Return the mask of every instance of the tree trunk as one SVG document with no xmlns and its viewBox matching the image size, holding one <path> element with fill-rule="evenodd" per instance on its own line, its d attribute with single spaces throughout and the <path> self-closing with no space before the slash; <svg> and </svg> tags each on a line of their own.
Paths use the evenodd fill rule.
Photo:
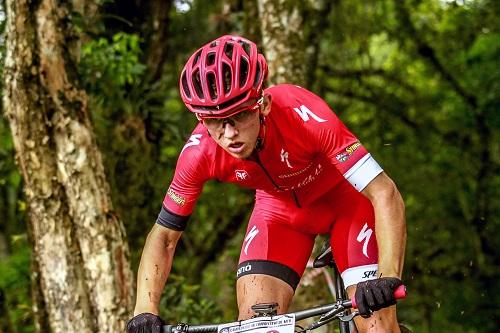
<svg viewBox="0 0 500 333">
<path fill-rule="evenodd" d="M 304 84 L 306 79 L 305 70 L 305 46 L 302 29 L 303 24 L 301 2 L 296 0 L 258 0 L 259 13 L 261 24 L 262 42 L 269 68 L 269 80 L 272 84 L 287 83 Z"/>
<path fill-rule="evenodd" d="M 33 302 L 39 306 L 44 303 L 45 311 L 35 309 L 37 313 L 46 313 L 52 332 L 118 332 L 124 330 L 124 324 L 132 309 L 132 275 L 128 261 L 128 250 L 122 225 L 114 213 L 100 155 L 89 119 L 86 93 L 79 88 L 76 70 L 79 38 L 71 21 L 71 12 L 88 7 L 77 1 L 52 1 L 8 0 L 6 4 L 7 22 L 6 56 L 4 74 L 4 108 L 11 127 L 18 165 L 23 176 L 29 211 L 29 227 L 32 240 L 37 279 L 44 302 Z"/>
<path fill-rule="evenodd" d="M 166 61 L 167 55 L 167 44 L 169 24 L 169 15 L 172 4 L 172 0 L 149 0 L 140 6 L 146 6 L 149 10 L 145 16 L 148 18 L 147 23 L 143 29 L 148 39 L 145 62 L 147 66 L 150 77 L 150 81 L 156 81 L 160 79 L 163 72 L 163 67 Z"/>
</svg>

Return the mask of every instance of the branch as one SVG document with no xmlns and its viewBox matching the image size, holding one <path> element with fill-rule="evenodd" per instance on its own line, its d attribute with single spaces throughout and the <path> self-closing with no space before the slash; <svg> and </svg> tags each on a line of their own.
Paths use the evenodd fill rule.
<svg viewBox="0 0 500 333">
<path fill-rule="evenodd" d="M 402 113 L 400 108 L 396 108 L 389 104 L 385 103 L 381 103 L 381 98 L 377 98 L 376 96 L 370 96 L 354 92 L 353 90 L 337 91 L 330 88 L 324 88 L 328 91 L 332 93 L 346 98 L 351 99 L 357 100 L 364 103 L 370 104 L 378 108 L 382 108 L 391 112 L 391 115 L 396 116 L 402 123 L 410 128 L 415 131 L 419 132 L 421 128 L 421 125 L 408 118 L 408 116 Z"/>
<path fill-rule="evenodd" d="M 395 0 L 395 7 L 403 30 L 406 30 L 407 34 L 413 37 L 419 54 L 430 62 L 442 77 L 448 82 L 458 95 L 462 97 L 465 102 L 474 111 L 477 128 L 477 132 L 483 145 L 480 146 L 477 153 L 480 158 L 480 162 L 479 169 L 476 176 L 477 187 L 474 202 L 475 206 L 474 215 L 470 223 L 476 230 L 480 239 L 482 252 L 487 255 L 492 261 L 494 265 L 498 265 L 500 261 L 498 254 L 497 246 L 490 241 L 490 235 L 487 230 L 486 226 L 489 221 L 491 208 L 489 192 L 490 184 L 489 180 L 492 174 L 493 163 L 488 143 L 491 142 L 491 130 L 486 122 L 485 116 L 478 104 L 478 98 L 474 95 L 469 93 L 460 85 L 458 81 L 445 67 L 438 58 L 434 49 L 422 39 L 412 22 L 407 9 L 403 1 Z"/>
<path fill-rule="evenodd" d="M 416 94 L 416 89 L 400 78 L 393 74 L 382 69 L 371 68 L 359 69 L 341 69 L 333 68 L 324 65 L 321 68 L 322 71 L 331 76 L 339 78 L 346 78 L 359 79 L 365 77 L 375 76 L 379 76 L 387 80 L 396 84 L 400 87 L 403 88 L 412 94 Z"/>
<path fill-rule="evenodd" d="M 400 28 L 407 33 L 408 36 L 412 37 L 416 44 L 418 53 L 424 58 L 428 60 L 441 76 L 450 84 L 457 94 L 463 98 L 467 105 L 468 105 L 474 110 L 476 110 L 478 106 L 477 97 L 471 94 L 464 89 L 453 75 L 449 72 L 438 58 L 434 49 L 422 39 L 412 22 L 404 1 L 398 0 L 394 0 L 397 15 L 400 22 Z"/>
</svg>

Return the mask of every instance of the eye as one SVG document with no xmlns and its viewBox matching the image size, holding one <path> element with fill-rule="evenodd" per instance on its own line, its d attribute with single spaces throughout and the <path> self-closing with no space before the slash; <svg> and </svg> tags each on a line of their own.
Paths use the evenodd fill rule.
<svg viewBox="0 0 500 333">
<path fill-rule="evenodd" d="M 240 122 L 245 120 L 249 118 L 249 117 L 252 113 L 251 111 L 247 110 L 245 110 L 233 116 L 233 119 Z"/>
<path fill-rule="evenodd" d="M 207 119 L 203 119 L 204 124 L 209 127 L 217 127 L 221 124 L 222 124 L 223 119 L 213 118 L 205 118 Z"/>
</svg>

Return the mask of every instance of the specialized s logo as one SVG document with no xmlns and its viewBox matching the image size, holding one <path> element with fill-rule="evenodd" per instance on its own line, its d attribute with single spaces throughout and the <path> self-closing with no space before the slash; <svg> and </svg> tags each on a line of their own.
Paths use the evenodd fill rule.
<svg viewBox="0 0 500 333">
<path fill-rule="evenodd" d="M 247 255 L 248 249 L 250 244 L 259 232 L 259 231 L 256 226 L 253 226 L 251 230 L 250 230 L 244 240 L 246 243 L 244 250 L 246 256 Z"/>
<path fill-rule="evenodd" d="M 320 122 L 324 122 L 328 121 L 319 117 L 310 110 L 304 105 L 302 105 L 298 108 L 294 108 L 294 111 L 301 117 L 304 122 L 307 122 L 310 118 L 308 117 L 312 117 L 315 121 Z"/>
<path fill-rule="evenodd" d="M 192 134 L 188 141 L 183 148 L 181 152 L 181 154 L 187 148 L 191 146 L 199 145 L 200 144 L 200 140 L 202 136 L 202 134 Z"/>
<path fill-rule="evenodd" d="M 357 237 L 357 241 L 361 243 L 361 242 L 365 242 L 363 244 L 363 253 L 368 259 L 369 257 L 367 253 L 367 249 L 368 243 L 372 235 L 373 231 L 372 229 L 368 228 L 368 226 L 366 222 L 365 224 L 360 232 Z"/>
<path fill-rule="evenodd" d="M 293 168 L 292 167 L 288 159 L 289 153 L 287 152 L 283 149 L 282 148 L 280 156 L 281 158 L 281 162 L 286 162 L 286 163 L 289 168 Z"/>
</svg>

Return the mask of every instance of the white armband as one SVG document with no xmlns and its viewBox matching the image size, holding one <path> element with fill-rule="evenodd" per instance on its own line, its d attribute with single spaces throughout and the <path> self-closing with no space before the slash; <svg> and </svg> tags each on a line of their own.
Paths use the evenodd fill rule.
<svg viewBox="0 0 500 333">
<path fill-rule="evenodd" d="M 360 192 L 377 176 L 384 170 L 381 167 L 369 153 L 368 153 L 350 168 L 344 175 L 345 179 L 349 181 L 353 187 Z"/>
</svg>

